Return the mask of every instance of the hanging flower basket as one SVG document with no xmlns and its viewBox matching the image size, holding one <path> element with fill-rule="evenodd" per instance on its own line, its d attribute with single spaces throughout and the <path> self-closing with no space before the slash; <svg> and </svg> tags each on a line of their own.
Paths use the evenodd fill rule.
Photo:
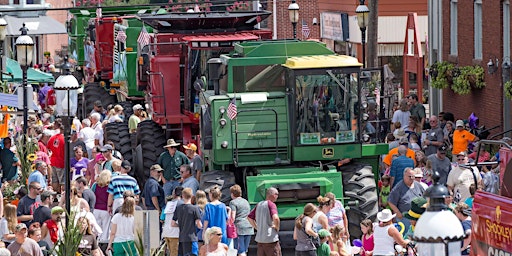
<svg viewBox="0 0 512 256">
<path fill-rule="evenodd" d="M 448 88 L 453 81 L 453 71 L 455 67 L 454 64 L 448 62 L 442 61 L 444 62 L 438 62 L 432 65 L 432 79 L 431 86 L 435 88 L 442 89 Z"/>
<path fill-rule="evenodd" d="M 507 81 L 504 85 L 504 91 L 506 98 L 511 99 L 512 99 L 512 80 Z"/>
</svg>

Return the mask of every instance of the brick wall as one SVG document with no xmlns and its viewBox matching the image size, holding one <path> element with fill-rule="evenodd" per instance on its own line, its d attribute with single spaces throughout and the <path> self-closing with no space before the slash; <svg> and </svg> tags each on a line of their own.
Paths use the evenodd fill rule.
<svg viewBox="0 0 512 256">
<path fill-rule="evenodd" d="M 483 56 L 482 60 L 474 60 L 474 12 L 473 1 L 458 1 L 458 56 L 450 56 L 450 1 L 443 1 L 443 59 L 448 60 L 460 66 L 473 65 L 477 64 L 483 67 L 486 72 L 485 76 L 486 88 L 479 90 L 473 89 L 471 94 L 462 96 L 455 94 L 449 89 L 443 89 L 443 111 L 453 112 L 456 119 L 466 119 L 473 111 L 480 119 L 480 124 L 489 127 L 497 125 L 502 125 L 503 106 L 502 102 L 501 67 L 503 46 L 502 41 L 502 18 L 501 1 L 482 1 L 483 39 Z M 490 57 L 499 59 L 499 68 L 497 72 L 493 74 L 487 74 L 487 63 Z M 492 131 L 497 132 L 501 129 L 497 129 Z"/>
<path fill-rule="evenodd" d="M 43 52 L 46 51 L 50 52 L 52 56 L 56 55 L 55 51 L 60 50 L 63 45 L 66 46 L 68 45 L 68 38 L 67 34 L 57 34 L 55 35 L 45 35 L 43 42 Z M 63 10 L 57 11 L 48 11 L 46 15 L 55 19 L 61 23 L 65 25 L 66 20 L 67 16 L 67 11 Z M 71 1 L 51 0 L 46 0 L 46 3 L 50 3 L 53 8 L 65 8 L 72 7 Z"/>
<path fill-rule="evenodd" d="M 298 0 L 296 1 L 300 8 L 299 13 L 299 21 L 297 24 L 297 38 L 302 39 L 302 19 L 308 24 L 311 32 L 309 38 L 319 39 L 320 35 L 320 29 L 319 25 L 313 25 L 312 22 L 313 18 L 317 19 L 319 24 L 320 20 L 319 13 L 318 4 L 316 0 Z M 292 0 L 287 0 L 285 1 L 277 1 L 277 35 L 278 39 L 293 38 L 293 29 L 289 19 L 288 7 Z M 272 15 L 267 19 L 269 29 L 273 28 L 273 20 Z M 273 1 L 268 1 L 267 10 L 272 12 L 273 5 Z"/>
</svg>

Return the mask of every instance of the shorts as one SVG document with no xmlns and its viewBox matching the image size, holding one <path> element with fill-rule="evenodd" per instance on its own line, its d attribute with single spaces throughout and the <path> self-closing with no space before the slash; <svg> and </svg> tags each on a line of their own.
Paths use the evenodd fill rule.
<svg viewBox="0 0 512 256">
<path fill-rule="evenodd" d="M 198 248 L 198 242 L 179 242 L 179 246 L 178 253 L 179 256 L 190 256 L 192 255 L 197 256 L 198 254 L 199 249 Z"/>
<path fill-rule="evenodd" d="M 60 168 L 53 166 L 52 167 L 52 179 L 53 183 L 57 183 L 62 185 L 65 184 L 65 168 Z"/>
<path fill-rule="evenodd" d="M 175 238 L 165 237 L 165 241 L 166 243 L 170 254 L 168 255 L 173 256 L 178 256 L 178 254 L 179 238 Z"/>
<path fill-rule="evenodd" d="M 257 256 L 281 256 L 281 248 L 279 242 L 277 241 L 278 242 L 268 243 L 258 243 L 257 246 Z"/>
<path fill-rule="evenodd" d="M 115 242 L 112 244 L 113 250 L 113 256 L 119 256 L 134 255 L 138 255 L 138 252 L 135 246 L 134 241 L 127 241 L 125 242 Z"/>
<path fill-rule="evenodd" d="M 238 254 L 246 253 L 248 252 L 249 244 L 250 246 L 251 235 L 239 235 L 238 237 L 234 239 L 234 247 L 238 250 Z"/>
</svg>

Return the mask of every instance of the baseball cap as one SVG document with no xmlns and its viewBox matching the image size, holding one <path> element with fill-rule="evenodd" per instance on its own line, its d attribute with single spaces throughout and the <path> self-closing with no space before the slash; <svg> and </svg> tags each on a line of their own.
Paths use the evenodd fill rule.
<svg viewBox="0 0 512 256">
<path fill-rule="evenodd" d="M 56 206 L 51 209 L 51 214 L 59 214 L 65 212 L 65 211 L 62 207 L 58 206 Z"/>
<path fill-rule="evenodd" d="M 15 231 L 18 232 L 24 229 L 27 229 L 27 227 L 24 223 L 20 223 L 15 226 Z"/>
<path fill-rule="evenodd" d="M 422 178 L 423 176 L 423 171 L 419 168 L 414 168 L 414 172 L 415 172 L 414 176 L 417 177 Z"/>
<path fill-rule="evenodd" d="M 51 197 L 52 195 L 56 195 L 57 193 L 53 191 L 45 190 L 47 191 L 43 191 L 40 196 L 42 201 L 46 200 L 46 199 Z"/>
<path fill-rule="evenodd" d="M 183 146 L 184 148 L 190 150 L 197 151 L 197 147 L 194 143 L 190 143 L 188 144 Z"/>
<path fill-rule="evenodd" d="M 125 160 L 123 160 L 121 164 L 121 167 L 128 170 L 129 169 L 131 169 L 131 165 L 129 161 Z"/>
<path fill-rule="evenodd" d="M 138 104 L 137 104 L 132 107 L 133 111 L 134 111 L 138 110 L 143 109 L 142 105 Z"/>
<path fill-rule="evenodd" d="M 408 137 L 403 137 L 399 139 L 399 144 L 402 145 L 407 145 L 409 142 L 407 138 Z"/>
<path fill-rule="evenodd" d="M 150 169 L 151 170 L 155 170 L 159 172 L 163 171 L 163 169 L 159 164 L 155 164 L 151 166 Z"/>
<path fill-rule="evenodd" d="M 456 127 L 462 126 L 463 128 L 464 126 L 464 121 L 462 120 L 457 120 L 456 123 Z"/>
<path fill-rule="evenodd" d="M 321 238 L 323 238 L 331 236 L 331 234 L 328 230 L 324 229 L 320 229 L 318 232 L 318 236 Z"/>
<path fill-rule="evenodd" d="M 456 155 L 459 156 L 466 156 L 466 152 L 462 151 L 463 152 L 460 152 Z"/>
<path fill-rule="evenodd" d="M 102 107 L 102 104 L 100 100 L 96 100 L 94 103 L 94 106 L 98 107 Z"/>
<path fill-rule="evenodd" d="M 438 151 L 442 152 L 446 152 L 448 148 L 447 147 L 446 145 L 442 145 L 442 146 L 438 148 Z"/>
<path fill-rule="evenodd" d="M 101 152 L 105 152 L 111 150 L 113 150 L 113 147 L 109 144 L 107 144 L 103 146 L 100 150 Z"/>
</svg>

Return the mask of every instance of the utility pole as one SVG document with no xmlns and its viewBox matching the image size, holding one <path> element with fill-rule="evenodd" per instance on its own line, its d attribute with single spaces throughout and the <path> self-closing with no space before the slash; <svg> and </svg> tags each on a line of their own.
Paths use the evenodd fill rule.
<svg viewBox="0 0 512 256">
<path fill-rule="evenodd" d="M 367 35 L 368 35 L 367 46 L 367 56 L 366 58 L 367 68 L 378 67 L 378 58 L 377 54 L 378 40 L 378 0 L 368 0 L 368 7 L 370 11 L 369 14 L 369 21 Z"/>
</svg>

